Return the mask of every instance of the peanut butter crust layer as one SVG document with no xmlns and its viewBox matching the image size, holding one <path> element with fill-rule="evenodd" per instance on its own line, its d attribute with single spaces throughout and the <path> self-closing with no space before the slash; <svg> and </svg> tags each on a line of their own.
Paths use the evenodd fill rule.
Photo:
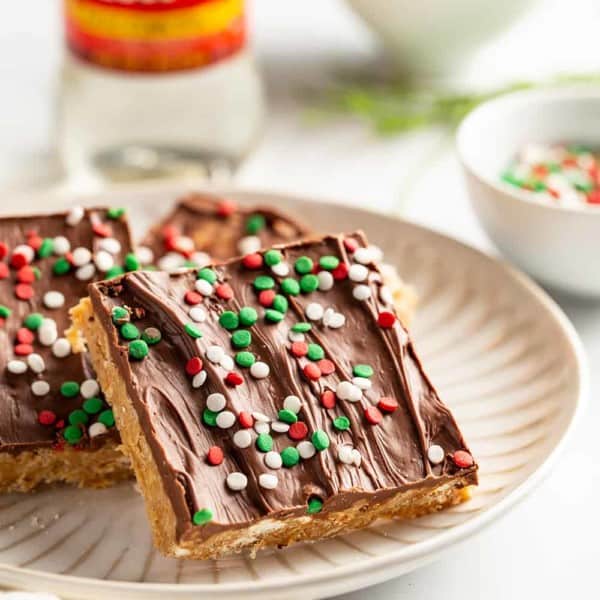
<svg viewBox="0 0 600 600">
<path fill-rule="evenodd" d="M 373 260 L 374 252 L 360 232 L 349 236 L 331 236 L 254 253 L 223 265 L 175 274 L 140 272 L 90 286 L 90 296 L 73 311 L 74 321 L 88 340 L 90 352 L 142 490 L 158 548 L 167 555 L 206 558 L 238 551 L 325 537 L 366 525 L 378 517 L 415 517 L 463 501 L 470 485 L 477 483 L 475 463 L 454 420 L 423 371 L 408 334 L 396 316 L 393 301 Z"/>
</svg>

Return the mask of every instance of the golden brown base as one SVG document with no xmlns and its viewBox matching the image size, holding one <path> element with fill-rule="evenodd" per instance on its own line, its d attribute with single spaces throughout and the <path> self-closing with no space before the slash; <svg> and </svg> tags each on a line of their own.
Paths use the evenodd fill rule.
<svg viewBox="0 0 600 600">
<path fill-rule="evenodd" d="M 202 530 L 198 528 L 198 536 L 190 536 L 178 541 L 176 530 L 176 517 L 164 487 L 148 443 L 142 432 L 136 412 L 128 396 L 125 384 L 111 358 L 108 337 L 94 316 L 91 301 L 85 298 L 72 312 L 73 321 L 85 337 L 102 387 L 113 408 L 117 424 L 125 447 L 131 458 L 136 477 L 145 497 L 145 503 L 156 546 L 164 555 L 197 559 L 213 558 L 245 550 L 253 554 L 259 549 L 268 546 L 285 546 L 295 542 L 320 539 L 365 526 L 379 518 L 412 518 L 427 514 L 464 501 L 469 497 L 468 487 L 473 481 L 471 474 L 443 482 L 436 486 L 399 492 L 383 499 L 376 494 L 359 500 L 347 509 L 314 516 L 304 516 L 279 520 L 267 517 L 244 527 L 219 533 L 202 540 Z"/>
</svg>

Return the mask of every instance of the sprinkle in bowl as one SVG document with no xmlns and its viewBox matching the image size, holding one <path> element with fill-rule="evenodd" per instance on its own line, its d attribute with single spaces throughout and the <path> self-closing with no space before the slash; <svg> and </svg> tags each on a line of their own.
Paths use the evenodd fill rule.
<svg viewBox="0 0 600 600">
<path fill-rule="evenodd" d="M 457 150 L 463 168 L 472 205 L 481 223 L 500 251 L 508 258 L 545 284 L 578 295 L 600 298 L 600 205 L 590 202 L 565 202 L 558 199 L 553 203 L 550 194 L 531 191 L 503 178 L 507 168 L 523 149 L 533 144 L 539 147 L 570 145 L 585 146 L 597 152 L 600 148 L 600 86 L 579 85 L 566 88 L 550 88 L 512 93 L 482 104 L 465 118 L 457 133 Z"/>
</svg>

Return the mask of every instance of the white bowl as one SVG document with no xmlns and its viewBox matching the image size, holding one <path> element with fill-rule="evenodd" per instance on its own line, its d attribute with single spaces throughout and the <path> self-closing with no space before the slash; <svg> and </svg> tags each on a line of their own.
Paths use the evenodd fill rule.
<svg viewBox="0 0 600 600">
<path fill-rule="evenodd" d="M 583 296 L 600 297 L 600 207 L 567 208 L 550 204 L 531 193 L 501 182 L 500 175 L 520 148 L 528 142 L 554 143 L 564 141 L 600 147 L 600 87 L 577 86 L 568 88 L 518 92 L 484 103 L 465 118 L 457 133 L 457 149 L 465 174 L 472 205 L 481 223 L 500 251 L 508 258 L 546 285 Z"/>
</svg>

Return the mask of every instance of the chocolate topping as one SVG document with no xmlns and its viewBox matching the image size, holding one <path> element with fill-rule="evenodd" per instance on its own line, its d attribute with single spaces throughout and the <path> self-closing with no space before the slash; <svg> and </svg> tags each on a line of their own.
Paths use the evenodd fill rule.
<svg viewBox="0 0 600 600">
<path fill-rule="evenodd" d="M 178 539 L 204 539 L 223 529 L 240 527 L 263 517 L 285 518 L 319 511 L 341 510 L 365 496 L 383 499 L 400 490 L 438 484 L 461 472 L 476 484 L 476 469 L 455 421 L 424 373 L 409 336 L 397 319 L 377 268 L 369 261 L 366 240 L 360 232 L 348 237 L 335 236 L 278 247 L 290 274 L 280 267 L 276 275 L 265 259 L 235 260 L 213 268 L 218 277 L 212 289 L 198 283 L 196 270 L 173 275 L 157 272 L 133 272 L 115 281 L 89 286 L 95 313 L 110 337 L 113 358 L 121 373 L 177 517 Z M 163 337 L 142 360 L 128 359 L 128 346 L 111 317 L 114 307 L 127 307 L 137 328 L 158 327 Z M 271 437 L 274 450 L 283 458 L 284 468 L 269 468 L 266 454 Z M 265 436 L 250 428 L 251 443 L 236 434 L 263 419 L 263 414 L 272 424 L 257 427 Z M 201 306 L 207 319 L 194 322 L 191 311 Z M 252 369 L 250 355 L 236 356 L 245 351 L 269 368 Z M 315 456 L 293 450 L 308 440 Z M 239 322 L 252 313 L 248 307 L 258 312 L 254 325 Z M 198 288 L 207 294 L 200 303 L 188 293 Z M 260 289 L 278 294 L 278 309 Z M 222 358 L 218 348 L 237 360 L 235 366 Z M 291 395 L 301 400 L 300 411 L 295 413 L 297 400 L 284 400 Z M 276 432 L 295 420 L 299 422 L 286 432 Z M 221 416 L 231 410 L 235 423 Z M 315 273 L 320 287 L 312 292 Z"/>
</svg>

